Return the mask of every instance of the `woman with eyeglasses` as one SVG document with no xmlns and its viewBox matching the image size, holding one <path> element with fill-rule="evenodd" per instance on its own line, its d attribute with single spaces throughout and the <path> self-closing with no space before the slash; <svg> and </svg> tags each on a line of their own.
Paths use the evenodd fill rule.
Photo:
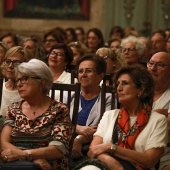
<svg viewBox="0 0 170 170">
<path fill-rule="evenodd" d="M 64 104 L 60 102 L 57 102 L 49 97 L 48 96 L 49 91 L 52 87 L 53 83 L 53 77 L 51 72 L 48 66 L 43 62 L 37 59 L 31 59 L 28 63 L 24 62 L 20 64 L 16 70 L 16 77 L 15 81 L 20 97 L 23 99 L 15 102 L 8 107 L 7 114 L 2 131 L 1 138 L 1 158 L 6 162 L 10 162 L 14 161 L 13 164 L 17 160 L 27 160 L 32 162 L 40 166 L 42 170 L 54 170 L 58 169 L 63 170 L 69 170 L 68 162 L 68 158 L 69 144 L 72 134 L 74 128 L 71 122 L 69 115 L 68 107 Z"/>
<path fill-rule="evenodd" d="M 149 72 L 144 67 L 137 65 L 132 66 L 127 66 L 123 67 L 115 74 L 115 78 L 114 80 L 117 91 L 118 99 L 122 105 L 120 109 L 109 110 L 105 112 L 99 124 L 96 132 L 91 143 L 90 148 L 88 153 L 89 161 L 83 162 L 74 169 L 75 170 L 81 169 L 88 170 L 90 165 L 92 170 L 98 167 L 97 164 L 103 164 L 105 165 L 97 169 L 122 170 L 138 170 L 155 169 L 154 166 L 158 163 L 161 156 L 166 150 L 166 146 L 168 141 L 167 122 L 166 117 L 152 110 L 152 106 L 154 93 L 154 83 L 152 78 Z"/>
<path fill-rule="evenodd" d="M 15 70 L 18 66 L 20 64 L 23 62 L 27 62 L 34 57 L 30 51 L 20 46 L 14 46 L 16 47 L 11 47 L 6 53 L 5 58 L 1 66 L 2 72 L 4 76 L 7 81 L 3 83 L 2 99 L 0 113 L 4 118 L 6 114 L 7 107 L 15 101 L 21 100 L 20 99 L 20 97 L 18 93 L 16 84 L 15 83 Z"/>
<path fill-rule="evenodd" d="M 81 162 L 85 155 L 86 156 L 87 149 L 85 149 L 91 141 L 92 137 L 95 132 L 101 116 L 101 89 L 99 85 L 105 74 L 106 70 L 106 63 L 104 59 L 94 54 L 87 54 L 82 58 L 78 61 L 77 65 L 78 71 L 78 79 L 81 84 L 80 100 L 79 105 L 79 110 L 77 123 L 76 130 L 76 137 L 74 140 L 72 155 L 72 164 L 73 168 L 80 160 Z M 106 98 L 106 108 L 104 109 L 109 110 L 111 107 L 111 95 L 107 93 Z M 71 112 L 72 114 L 73 102 L 72 100 L 70 107 Z"/>
<path fill-rule="evenodd" d="M 146 47 L 145 46 L 139 38 L 133 36 L 129 36 L 129 37 L 122 39 L 121 44 L 121 51 L 124 57 L 125 62 L 129 65 L 140 64 L 145 66 L 146 68 L 146 63 L 143 63 L 142 61 L 144 54 L 145 56 L 145 51 Z"/>
</svg>

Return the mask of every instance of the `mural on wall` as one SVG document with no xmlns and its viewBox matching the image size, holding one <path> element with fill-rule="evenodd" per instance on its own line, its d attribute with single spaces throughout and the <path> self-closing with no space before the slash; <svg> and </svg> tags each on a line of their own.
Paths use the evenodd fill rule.
<svg viewBox="0 0 170 170">
<path fill-rule="evenodd" d="M 4 17 L 20 18 L 24 18 L 51 19 L 58 19 L 77 20 L 87 20 L 89 19 L 90 7 L 90 1 L 88 0 L 4 0 Z"/>
</svg>

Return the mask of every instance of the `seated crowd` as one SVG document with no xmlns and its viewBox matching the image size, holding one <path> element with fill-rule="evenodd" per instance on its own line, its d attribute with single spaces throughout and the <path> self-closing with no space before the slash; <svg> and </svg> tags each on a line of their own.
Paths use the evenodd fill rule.
<svg viewBox="0 0 170 170">
<path fill-rule="evenodd" d="M 36 169 L 49 170 L 89 169 L 98 170 L 143 170 L 147 169 L 166 170 L 170 169 L 170 59 L 170 47 L 169 42 L 170 36 L 166 36 L 166 30 L 158 30 L 154 32 L 149 39 L 140 35 L 135 29 L 124 29 L 119 26 L 114 26 L 110 32 L 110 38 L 108 43 L 104 41 L 104 37 L 100 29 L 96 28 L 91 28 L 86 33 L 82 27 L 64 29 L 61 27 L 57 27 L 50 30 L 44 34 L 43 39 L 35 35 L 21 37 L 12 33 L 3 34 L 0 38 L 0 77 L 3 81 L 0 105 L 0 170 L 7 164 L 25 160 L 31 162 Z M 66 94 L 62 103 L 60 100 L 60 91 L 56 90 L 54 99 L 49 98 L 53 83 L 67 84 L 80 83 L 80 92 L 77 122 L 75 127 L 72 122 L 72 116 L 75 96 L 73 92 L 70 103 L 70 109 L 66 103 L 67 99 Z M 109 75 L 113 82 L 112 87 L 115 94 L 115 109 L 111 110 L 112 94 L 107 92 L 105 98 L 101 97 L 103 80 L 105 75 Z M 105 103 L 105 112 L 101 112 L 101 107 L 102 99 Z M 74 136 L 73 146 L 70 148 L 70 143 L 73 136 Z M 110 85 L 106 80 L 106 87 Z M 71 154 L 69 152 L 72 147 Z"/>
</svg>

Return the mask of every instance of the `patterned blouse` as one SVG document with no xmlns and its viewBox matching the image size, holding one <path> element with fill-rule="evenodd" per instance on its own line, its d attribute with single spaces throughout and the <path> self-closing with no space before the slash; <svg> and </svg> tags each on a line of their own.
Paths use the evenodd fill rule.
<svg viewBox="0 0 170 170">
<path fill-rule="evenodd" d="M 41 115 L 38 117 L 32 120 L 28 119 L 28 117 L 22 113 L 21 106 L 24 101 L 23 99 L 22 101 L 14 103 L 8 108 L 7 115 L 4 124 L 4 126 L 12 126 L 13 128 L 11 136 L 12 144 L 22 149 L 31 149 L 45 147 L 52 145 L 57 147 L 57 148 L 61 150 L 64 155 L 63 159 L 56 159 L 52 161 L 49 160 L 50 164 L 51 162 L 52 169 L 65 170 L 69 168 L 68 161 L 69 144 L 71 137 L 73 133 L 73 128 L 74 128 L 71 122 L 68 110 L 68 108 L 65 104 L 57 102 L 52 100 L 50 105 L 46 112 Z"/>
</svg>

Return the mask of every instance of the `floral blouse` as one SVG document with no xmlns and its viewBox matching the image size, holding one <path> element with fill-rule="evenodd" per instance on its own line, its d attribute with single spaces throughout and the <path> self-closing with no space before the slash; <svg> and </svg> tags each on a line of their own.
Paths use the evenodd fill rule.
<svg viewBox="0 0 170 170">
<path fill-rule="evenodd" d="M 69 168 L 68 161 L 69 143 L 71 139 L 73 132 L 73 126 L 70 119 L 68 108 L 64 103 L 58 102 L 52 100 L 50 105 L 46 112 L 41 115 L 38 117 L 32 120 L 30 120 L 27 116 L 22 113 L 21 106 L 24 101 L 23 99 L 22 101 L 14 103 L 8 107 L 7 114 L 6 118 L 4 122 L 4 126 L 9 126 L 13 127 L 11 138 L 12 144 L 22 149 L 31 149 L 45 147 L 52 145 L 57 147 L 57 148 L 61 150 L 64 156 L 62 160 L 57 159 L 52 161 L 49 160 L 50 164 L 51 162 L 52 169 L 65 170 Z"/>
</svg>

